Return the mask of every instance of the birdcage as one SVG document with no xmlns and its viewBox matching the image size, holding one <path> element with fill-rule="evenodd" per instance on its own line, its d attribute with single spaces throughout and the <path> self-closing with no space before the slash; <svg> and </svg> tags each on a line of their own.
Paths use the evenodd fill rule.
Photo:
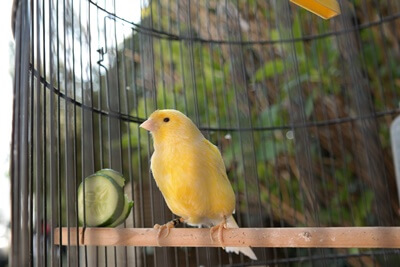
<svg viewBox="0 0 400 267">
<path fill-rule="evenodd" d="M 191 0 L 94 1 L 90 0 L 38 1 L 14 0 L 12 26 L 16 37 L 11 177 L 12 185 L 12 247 L 11 262 L 13 266 L 208 266 L 216 265 L 337 266 L 393 266 L 399 263 L 399 203 L 390 138 L 390 124 L 400 112 L 400 2 L 395 0 L 338 1 L 342 14 L 326 21 L 286 0 L 273 1 L 257 0 Z M 138 127 L 155 109 L 178 109 L 192 119 L 206 137 L 220 149 L 236 198 L 236 220 L 249 239 L 238 239 L 253 247 L 259 260 L 253 261 L 242 255 L 229 254 L 217 247 L 199 243 L 199 238 L 209 229 L 195 229 L 185 225 L 173 232 L 160 247 L 152 243 L 128 242 L 138 230 L 143 239 L 154 239 L 153 225 L 166 223 L 175 217 L 168 208 L 152 177 L 149 162 L 153 149 L 151 135 Z M 132 211 L 122 226 L 115 228 L 79 228 L 77 190 L 84 178 L 103 168 L 112 168 L 126 176 L 126 194 L 135 202 Z M 110 240 L 110 235 L 125 238 L 121 241 Z M 185 230 L 189 239 L 176 237 Z"/>
</svg>

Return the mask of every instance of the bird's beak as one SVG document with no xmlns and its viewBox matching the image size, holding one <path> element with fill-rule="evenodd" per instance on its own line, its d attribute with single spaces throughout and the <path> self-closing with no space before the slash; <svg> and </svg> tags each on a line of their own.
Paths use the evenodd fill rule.
<svg viewBox="0 0 400 267">
<path fill-rule="evenodd" d="M 138 127 L 140 127 L 146 130 L 151 132 L 155 129 L 155 125 L 153 121 L 150 119 L 149 119 L 145 121 Z"/>
</svg>

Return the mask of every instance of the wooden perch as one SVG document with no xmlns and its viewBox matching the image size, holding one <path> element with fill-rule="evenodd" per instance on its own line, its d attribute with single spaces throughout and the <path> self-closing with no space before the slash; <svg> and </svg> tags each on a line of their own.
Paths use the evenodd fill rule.
<svg viewBox="0 0 400 267">
<path fill-rule="evenodd" d="M 227 229 L 223 231 L 224 246 L 237 247 L 249 246 L 254 247 L 273 247 L 326 248 L 400 248 L 400 227 L 312 227 L 308 228 L 249 228 Z M 74 228 L 70 227 L 70 245 L 76 246 L 79 239 L 79 245 L 98 246 L 158 246 L 157 239 L 158 230 L 150 228 L 86 228 L 83 239 L 82 234 L 83 228 Z M 218 239 L 217 235 L 219 231 L 214 232 L 214 243 L 210 237 L 210 230 L 206 228 L 172 228 L 167 238 L 163 237 L 165 232 L 162 233 L 158 243 L 162 246 L 177 247 L 219 247 Z M 62 240 L 61 244 L 65 246 L 68 244 L 68 228 L 61 228 L 62 234 Z M 56 245 L 60 244 L 59 234 L 60 228 L 56 228 L 54 234 L 54 241 Z M 79 238 L 77 238 L 77 229 L 79 229 Z"/>
</svg>

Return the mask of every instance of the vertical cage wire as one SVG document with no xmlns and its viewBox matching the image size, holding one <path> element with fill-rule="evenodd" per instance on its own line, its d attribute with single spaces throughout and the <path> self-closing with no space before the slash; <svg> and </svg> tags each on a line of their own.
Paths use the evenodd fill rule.
<svg viewBox="0 0 400 267">
<path fill-rule="evenodd" d="M 90 0 L 14 0 L 13 27 L 16 45 L 11 175 L 12 179 L 12 265 L 17 266 L 174 266 L 225 265 L 237 266 L 274 264 L 279 266 L 306 265 L 346 265 L 353 266 L 390 265 L 399 261 L 399 250 L 267 248 L 255 248 L 258 262 L 251 262 L 242 255 L 233 255 L 216 248 L 78 247 L 70 245 L 80 237 L 68 233 L 68 246 L 54 246 L 54 228 L 59 227 L 78 227 L 77 189 L 84 178 L 102 168 L 113 168 L 127 177 L 126 193 L 135 203 L 132 212 L 122 227 L 148 227 L 166 222 L 175 217 L 167 207 L 151 175 L 149 161 L 153 150 L 151 136 L 137 127 L 156 109 L 175 108 L 188 115 L 210 141 L 220 148 L 236 197 L 236 219 L 241 227 L 350 226 L 399 226 L 399 203 L 388 130 L 393 119 L 399 115 L 400 73 L 397 63 L 400 59 L 400 4 L 394 0 L 339 1 L 343 13 L 327 22 L 285 1 L 195 0 L 94 1 Z"/>
</svg>

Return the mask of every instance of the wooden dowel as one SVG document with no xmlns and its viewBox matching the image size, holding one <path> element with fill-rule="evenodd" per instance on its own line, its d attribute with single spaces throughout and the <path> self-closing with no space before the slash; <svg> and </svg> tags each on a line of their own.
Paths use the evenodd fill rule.
<svg viewBox="0 0 400 267">
<path fill-rule="evenodd" d="M 224 229 L 223 234 L 224 246 L 237 247 L 249 246 L 254 247 L 271 247 L 332 248 L 400 248 L 400 227 L 317 227 L 313 228 L 252 228 Z M 217 247 L 221 246 L 218 242 L 218 231 L 215 231 L 213 236 L 214 242 L 210 239 L 210 230 L 205 228 L 172 228 L 168 236 L 164 238 L 165 229 L 157 243 L 157 236 L 158 230 L 150 228 L 86 228 L 83 239 L 82 234 L 83 228 L 70 228 L 70 245 L 76 246 L 78 242 L 75 231 L 79 230 L 79 245 L 98 246 L 152 246 L 187 247 Z M 61 228 L 62 234 L 62 245 L 68 245 L 68 228 Z M 56 228 L 54 234 L 54 241 L 56 245 L 60 245 L 59 234 L 60 228 Z"/>
</svg>

